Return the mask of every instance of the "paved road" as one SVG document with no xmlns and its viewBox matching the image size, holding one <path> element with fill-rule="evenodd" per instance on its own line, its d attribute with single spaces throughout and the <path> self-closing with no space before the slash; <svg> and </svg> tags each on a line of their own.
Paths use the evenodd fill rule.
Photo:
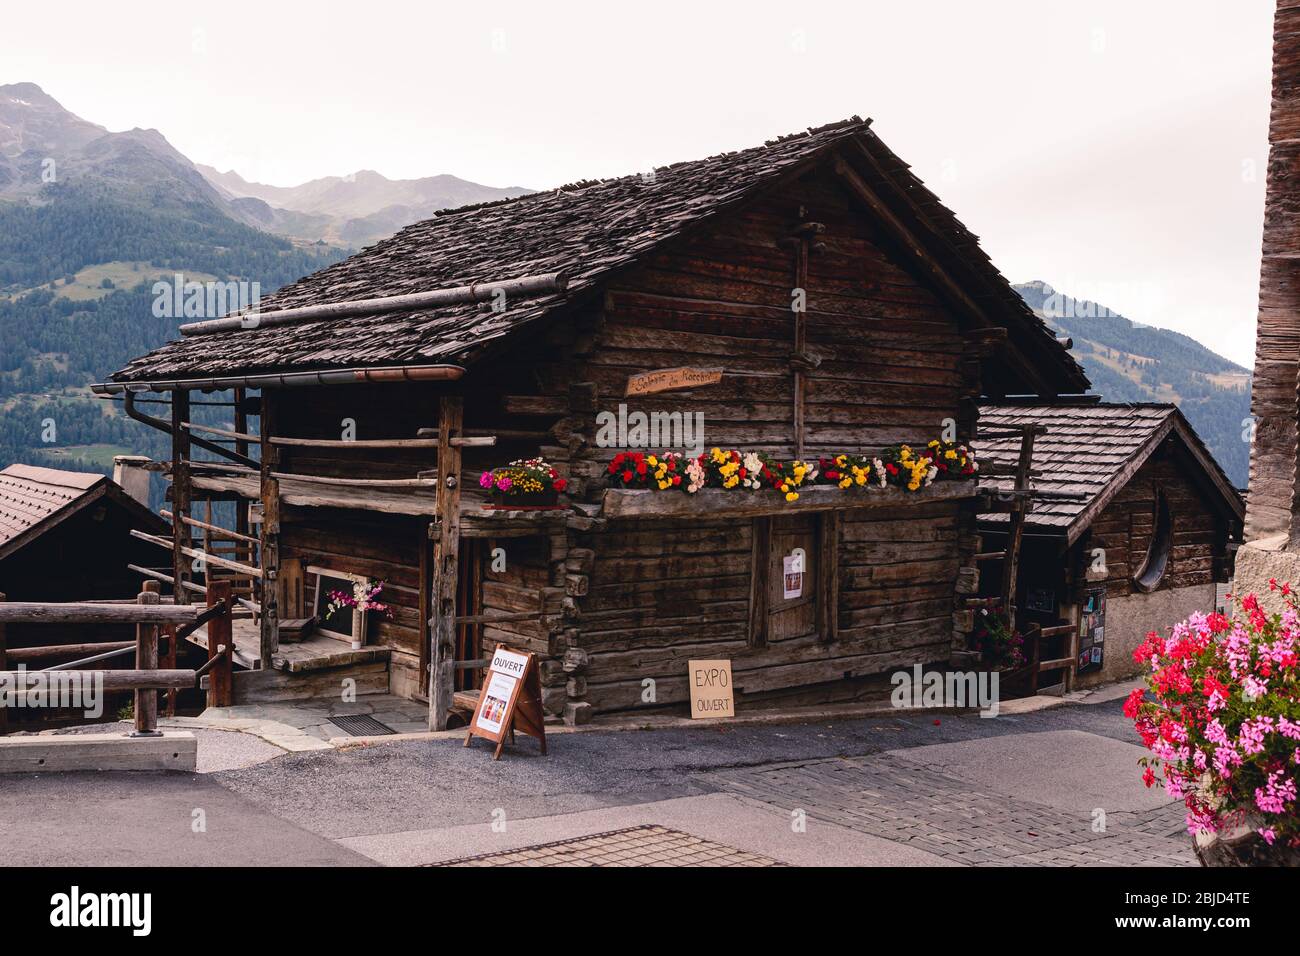
<svg viewBox="0 0 1300 956">
<path fill-rule="evenodd" d="M 84 792 L 46 775 L 43 784 L 23 782 L 21 798 L 0 783 L 0 828 L 25 806 L 44 800 L 53 820 L 105 813 L 95 790 L 114 790 L 110 800 L 148 791 L 164 819 L 185 821 L 203 801 L 239 816 L 220 832 L 239 847 L 231 862 L 340 862 L 427 863 L 645 824 L 664 826 L 790 863 L 971 864 L 1193 863 L 1178 807 L 1140 787 L 1132 727 L 1115 701 L 997 717 L 916 715 L 777 725 L 564 734 L 551 737 L 549 758 L 541 758 L 528 738 L 495 764 L 481 742 L 467 751 L 458 740 L 425 740 L 295 754 L 241 769 L 183 778 L 135 775 L 95 778 Z M 205 842 L 165 827 L 155 836 L 156 852 L 183 862 L 201 862 L 216 845 L 211 824 Z M 91 823 L 79 832 L 79 851 L 115 862 L 122 850 Z M 274 849 L 243 846 L 269 836 L 279 818 L 289 822 Z M 20 854 L 40 853 L 32 844 L 19 844 Z"/>
</svg>

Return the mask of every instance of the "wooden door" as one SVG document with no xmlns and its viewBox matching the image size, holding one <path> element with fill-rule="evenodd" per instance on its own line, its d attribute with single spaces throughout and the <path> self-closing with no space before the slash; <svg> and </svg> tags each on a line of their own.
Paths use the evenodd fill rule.
<svg viewBox="0 0 1300 956">
<path fill-rule="evenodd" d="M 768 619 L 767 638 L 771 643 L 815 633 L 818 625 L 818 570 L 817 519 L 815 515 L 776 516 L 772 521 L 768 579 Z M 793 570 L 801 563 L 803 571 Z"/>
</svg>

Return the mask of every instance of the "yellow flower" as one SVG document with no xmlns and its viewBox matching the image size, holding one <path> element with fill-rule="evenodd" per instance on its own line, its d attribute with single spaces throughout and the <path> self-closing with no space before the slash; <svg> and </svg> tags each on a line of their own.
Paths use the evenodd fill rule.
<svg viewBox="0 0 1300 956">
<path fill-rule="evenodd" d="M 787 502 L 792 502 L 797 501 L 799 497 L 798 493 L 794 492 L 788 492 L 785 497 Z"/>
<path fill-rule="evenodd" d="M 955 450 L 949 449 L 945 454 L 945 458 L 949 460 L 955 460 L 958 456 Z"/>
<path fill-rule="evenodd" d="M 658 465 L 657 456 L 651 455 L 647 457 L 647 462 L 650 466 L 654 467 Z"/>
<path fill-rule="evenodd" d="M 853 479 L 846 477 L 839 482 L 839 488 L 844 489 L 849 488 L 853 483 Z M 862 483 L 862 479 L 859 479 L 859 483 Z"/>
</svg>

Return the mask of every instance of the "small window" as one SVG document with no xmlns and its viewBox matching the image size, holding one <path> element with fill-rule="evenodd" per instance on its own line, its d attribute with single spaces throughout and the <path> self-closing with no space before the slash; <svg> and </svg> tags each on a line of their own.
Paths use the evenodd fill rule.
<svg viewBox="0 0 1300 956">
<path fill-rule="evenodd" d="M 1154 591 L 1159 585 L 1168 567 L 1172 545 L 1172 521 L 1167 499 L 1162 490 L 1156 487 L 1153 511 L 1153 526 L 1146 555 L 1134 575 L 1133 579 L 1136 586 L 1144 592 Z"/>
</svg>

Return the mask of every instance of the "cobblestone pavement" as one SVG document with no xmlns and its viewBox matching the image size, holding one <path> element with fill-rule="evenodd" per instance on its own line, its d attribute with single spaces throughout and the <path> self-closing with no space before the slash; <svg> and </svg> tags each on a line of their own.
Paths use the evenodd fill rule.
<svg viewBox="0 0 1300 956">
<path fill-rule="evenodd" d="M 512 866 L 547 867 L 763 867 L 783 865 L 769 858 L 713 842 L 676 830 L 656 825 L 646 825 L 521 848 L 515 850 L 476 856 L 437 864 L 441 866 L 482 867 Z"/>
<path fill-rule="evenodd" d="M 913 846 L 968 865 L 1103 866 L 1197 866 L 1183 826 L 1181 804 L 1172 804 L 1151 810 L 1107 813 L 1101 829 L 1090 815 L 987 791 L 966 780 L 885 753 L 863 757 L 826 759 L 713 772 L 703 775 L 722 790 L 791 812 L 802 809 L 808 817 Z"/>
</svg>

